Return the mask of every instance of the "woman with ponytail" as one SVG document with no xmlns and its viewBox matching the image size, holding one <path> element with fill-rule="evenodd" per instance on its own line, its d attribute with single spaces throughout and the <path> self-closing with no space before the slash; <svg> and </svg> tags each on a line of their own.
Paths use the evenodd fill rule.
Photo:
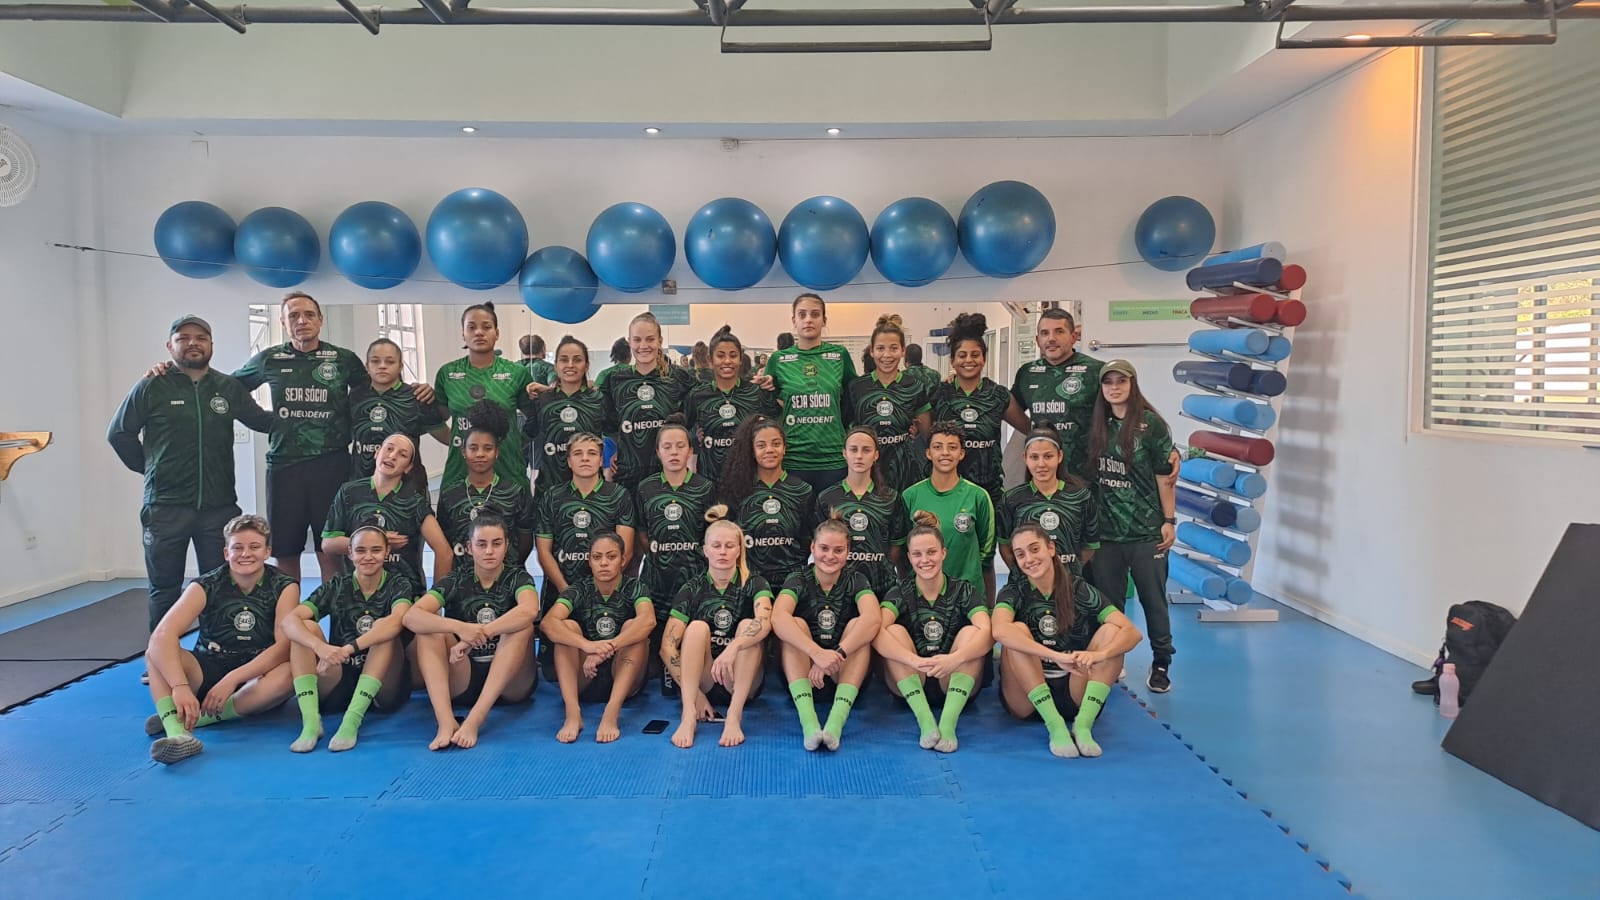
<svg viewBox="0 0 1600 900">
<path fill-rule="evenodd" d="M 466 477 L 466 466 L 461 452 L 472 423 L 467 411 L 479 401 L 488 400 L 502 407 L 509 417 L 517 409 L 531 415 L 534 382 L 526 366 L 499 356 L 496 351 L 499 335 L 497 314 L 493 303 L 488 301 L 467 307 L 462 316 L 462 335 L 468 355 L 442 365 L 435 376 L 434 389 L 438 402 L 447 408 L 451 418 L 448 438 L 442 436 L 443 428 L 432 432 L 450 447 L 441 483 L 454 483 Z M 527 486 L 529 480 L 522 449 L 522 436 L 520 430 L 510 429 L 497 461 L 496 471 L 502 478 Z"/>
<path fill-rule="evenodd" d="M 628 340 L 632 361 L 631 365 L 613 367 L 602 374 L 596 385 L 603 398 L 607 432 L 618 448 L 613 463 L 614 481 L 631 492 L 643 478 L 659 470 L 659 461 L 655 454 L 656 434 L 668 415 L 682 410 L 690 392 L 696 386 L 694 376 L 682 368 L 670 365 L 663 354 L 663 338 L 660 324 L 650 312 L 634 316 L 628 327 Z"/>
<path fill-rule="evenodd" d="M 484 512 L 491 512 L 506 520 L 516 530 L 513 560 L 518 566 L 524 564 L 532 550 L 535 509 L 529 487 L 500 477 L 495 471 L 501 446 L 511 427 L 511 421 L 503 408 L 485 399 L 470 407 L 468 412 L 472 425 L 466 436 L 462 454 L 467 470 L 465 478 L 457 483 L 441 482 L 438 513 L 441 529 L 454 554 L 453 568 L 471 565 L 466 549 L 471 522 Z"/>
<path fill-rule="evenodd" d="M 750 570 L 743 530 L 727 516 L 728 508 L 720 503 L 708 510 L 704 546 L 708 570 L 682 587 L 673 600 L 662 644 L 661 655 L 666 671 L 680 687 L 683 714 L 671 740 L 676 747 L 687 748 L 693 745 L 697 723 L 715 718 L 713 703 L 728 705 L 720 745 L 726 747 L 743 744 L 742 715 L 746 701 L 760 695 L 763 682 L 764 640 L 770 632 L 773 596 L 766 580 Z"/>
<path fill-rule="evenodd" d="M 1011 533 L 1024 524 L 1036 524 L 1051 536 L 1061 561 L 1077 577 L 1082 578 L 1083 566 L 1098 546 L 1098 516 L 1092 493 L 1082 480 L 1068 472 L 1060 433 L 1052 426 L 1037 426 L 1026 434 L 1024 449 L 1024 458 L 1030 481 L 1007 490 L 995 512 L 1000 552 L 1009 570 L 1016 570 L 1011 545 Z"/>
<path fill-rule="evenodd" d="M 662 600 L 655 608 L 658 624 L 652 648 L 659 653 L 660 634 L 664 631 L 669 601 L 687 583 L 706 569 L 702 541 L 706 525 L 705 514 L 712 504 L 716 488 L 711 476 L 689 470 L 693 449 L 682 413 L 673 413 L 657 433 L 657 452 L 663 471 L 641 481 L 635 493 L 636 516 L 641 562 L 639 579 L 650 596 Z"/>
<path fill-rule="evenodd" d="M 322 535 L 323 551 L 335 556 L 349 557 L 352 548 L 350 537 L 359 526 L 374 525 L 384 530 L 388 536 L 389 564 L 405 574 L 420 587 L 423 583 L 422 566 L 422 546 L 425 542 L 434 552 L 433 580 L 437 582 L 452 570 L 455 555 L 431 508 L 427 485 L 414 465 L 418 448 L 406 434 L 395 434 L 385 439 L 376 456 L 374 476 L 349 482 L 340 487 L 327 514 Z M 352 571 L 347 559 L 346 572 Z"/>
<path fill-rule="evenodd" d="M 746 354 L 740 341 L 725 324 L 713 335 L 708 344 L 709 376 L 696 386 L 685 405 L 685 412 L 697 449 L 696 469 L 702 475 L 713 480 L 719 476 L 739 423 L 758 415 L 774 419 L 780 414 L 774 392 L 757 387 L 742 371 Z"/>
<path fill-rule="evenodd" d="M 565 484 L 572 478 L 568 461 L 568 442 L 575 435 L 581 433 L 602 434 L 605 424 L 604 404 L 600 393 L 589 383 L 589 350 L 582 340 L 567 334 L 559 341 L 555 352 L 554 379 L 549 388 L 538 394 L 528 418 L 528 437 L 532 444 L 539 477 L 540 490 Z"/>
<path fill-rule="evenodd" d="M 1001 694 L 1009 713 L 1022 720 L 1038 714 L 1047 725 L 1051 753 L 1061 758 L 1098 757 L 1103 754 L 1091 731 L 1123 663 L 1123 657 L 1143 639 L 1139 631 L 1102 593 L 1074 575 L 1061 561 L 1051 536 L 1038 524 L 1023 524 L 1012 536 L 1016 564 L 1015 572 L 997 600 L 993 615 L 993 633 L 1001 648 Z"/>
<path fill-rule="evenodd" d="M 721 478 L 722 500 L 730 511 L 728 516 L 748 534 L 752 569 L 769 583 L 781 585 L 789 575 L 800 569 L 806 561 L 806 539 L 813 525 L 814 501 L 811 485 L 785 470 L 787 435 L 775 420 L 758 416 L 744 421 L 736 432 Z"/>
<path fill-rule="evenodd" d="M 917 457 L 915 435 L 927 435 L 930 428 L 931 383 L 900 370 L 906 341 L 900 315 L 879 316 L 871 337 L 868 351 L 872 363 L 871 376 L 852 380 L 848 393 L 848 406 L 856 423 L 871 426 L 876 432 L 880 455 L 879 465 L 889 487 L 899 492 L 922 478 L 926 461 Z"/>
<path fill-rule="evenodd" d="M 836 516 L 846 525 L 850 539 L 848 568 L 866 575 L 875 593 L 882 598 L 897 581 L 909 527 L 909 515 L 897 491 L 886 484 L 879 469 L 879 447 L 873 428 L 857 425 L 847 432 L 844 452 L 846 475 L 843 481 L 827 488 L 817 497 L 815 521 L 822 522 Z"/>
<path fill-rule="evenodd" d="M 1031 428 L 1027 415 L 1008 390 L 984 375 L 988 351 L 985 339 L 987 320 L 983 314 L 962 313 L 951 322 L 947 341 L 954 378 L 940 383 L 935 391 L 932 406 L 932 420 L 957 422 L 961 426 L 965 456 L 960 467 L 960 475 L 985 489 L 997 507 L 1003 491 L 1003 446 L 1001 440 L 1002 421 L 1020 432 L 1026 432 Z"/>
</svg>

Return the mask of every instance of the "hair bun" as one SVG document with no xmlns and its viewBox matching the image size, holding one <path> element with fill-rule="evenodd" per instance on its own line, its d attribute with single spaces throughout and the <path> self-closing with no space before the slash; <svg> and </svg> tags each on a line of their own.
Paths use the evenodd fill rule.
<svg viewBox="0 0 1600 900">
<path fill-rule="evenodd" d="M 719 337 L 719 336 L 731 334 L 731 325 L 726 323 L 713 333 L 713 338 Z"/>
<path fill-rule="evenodd" d="M 685 427 L 687 426 L 687 418 L 681 411 L 671 413 L 664 418 L 664 424 Z"/>
<path fill-rule="evenodd" d="M 727 519 L 729 511 L 728 505 L 724 503 L 718 503 L 708 507 L 704 516 L 705 520 L 709 523 L 713 523 Z"/>
<path fill-rule="evenodd" d="M 937 515 L 928 510 L 916 510 L 912 516 L 912 521 L 915 526 L 924 527 L 922 526 L 938 529 L 940 525 Z"/>
<path fill-rule="evenodd" d="M 891 313 L 889 314 L 880 315 L 875 324 L 875 328 L 880 329 L 887 327 L 899 329 L 903 327 L 903 320 L 901 315 Z"/>
</svg>

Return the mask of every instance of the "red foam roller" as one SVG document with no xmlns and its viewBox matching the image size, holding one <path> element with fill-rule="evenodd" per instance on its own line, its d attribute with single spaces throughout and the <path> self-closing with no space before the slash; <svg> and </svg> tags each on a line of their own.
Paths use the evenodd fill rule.
<svg viewBox="0 0 1600 900">
<path fill-rule="evenodd" d="M 1276 301 L 1271 296 L 1261 293 L 1253 293 L 1195 299 L 1190 305 L 1191 317 L 1207 320 L 1225 320 L 1231 317 L 1258 323 L 1271 322 L 1277 310 Z"/>
<path fill-rule="evenodd" d="M 1197 431 L 1190 436 L 1190 446 L 1233 459 L 1257 466 L 1266 466 L 1274 460 L 1275 452 L 1272 443 L 1266 439 L 1245 437 L 1206 431 Z"/>
<path fill-rule="evenodd" d="M 1294 327 L 1303 323 L 1307 316 L 1307 310 L 1305 304 L 1299 300 L 1289 299 L 1276 302 L 1272 321 L 1287 327 Z"/>
<path fill-rule="evenodd" d="M 1290 264 L 1283 267 L 1282 274 L 1278 280 L 1277 287 L 1284 292 L 1294 291 L 1303 288 L 1307 281 L 1307 272 L 1302 266 Z"/>
</svg>

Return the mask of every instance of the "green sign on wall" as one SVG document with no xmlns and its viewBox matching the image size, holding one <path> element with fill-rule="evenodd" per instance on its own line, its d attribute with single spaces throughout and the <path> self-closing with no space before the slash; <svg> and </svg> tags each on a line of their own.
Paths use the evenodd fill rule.
<svg viewBox="0 0 1600 900">
<path fill-rule="evenodd" d="M 690 325 L 690 306 L 686 304 L 649 304 L 648 309 L 656 318 L 660 325 Z"/>
<path fill-rule="evenodd" d="M 1187 300 L 1111 300 L 1109 304 L 1109 321 L 1149 321 L 1186 320 L 1191 318 L 1189 310 L 1191 303 Z"/>
</svg>

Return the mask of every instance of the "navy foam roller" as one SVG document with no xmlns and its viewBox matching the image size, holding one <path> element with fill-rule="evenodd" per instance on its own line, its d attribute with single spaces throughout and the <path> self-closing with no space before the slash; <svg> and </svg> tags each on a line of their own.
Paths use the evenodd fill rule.
<svg viewBox="0 0 1600 900">
<path fill-rule="evenodd" d="M 1218 460 L 1198 457 L 1182 461 L 1180 468 L 1180 477 L 1191 482 L 1210 485 L 1222 489 L 1232 489 L 1238 480 L 1239 472 L 1234 465 Z"/>
<path fill-rule="evenodd" d="M 1234 526 L 1241 508 L 1225 500 L 1180 485 L 1177 489 L 1176 502 L 1178 511 L 1204 522 L 1226 528 Z M 1257 527 L 1260 519 L 1257 515 Z"/>
<path fill-rule="evenodd" d="M 1279 259 L 1259 258 L 1250 260 L 1203 266 L 1190 270 L 1186 277 L 1186 284 L 1192 290 L 1206 290 L 1214 288 L 1231 288 L 1236 282 L 1249 285 L 1275 285 L 1283 275 L 1283 263 Z"/>
<path fill-rule="evenodd" d="M 1283 394 L 1287 384 L 1285 375 L 1279 372 L 1270 370 L 1252 370 L 1249 376 L 1249 385 L 1242 390 L 1265 397 L 1274 397 Z"/>
<path fill-rule="evenodd" d="M 1205 259 L 1201 265 L 1209 267 L 1230 263 L 1244 262 L 1267 258 L 1281 261 L 1286 258 L 1286 249 L 1281 242 L 1265 242 L 1256 245 L 1217 254 Z"/>
<path fill-rule="evenodd" d="M 1188 345 L 1190 349 L 1202 353 L 1218 354 L 1226 352 L 1257 357 L 1267 351 L 1271 343 L 1269 335 L 1264 331 L 1258 329 L 1243 328 L 1239 329 L 1209 329 L 1195 332 L 1189 336 Z"/>
<path fill-rule="evenodd" d="M 1210 600 L 1217 600 L 1226 597 L 1228 578 L 1191 560 L 1179 553 L 1171 553 L 1168 557 L 1168 580 L 1175 582 L 1190 592 Z"/>
<path fill-rule="evenodd" d="M 1178 541 L 1200 552 L 1219 559 L 1232 566 L 1245 566 L 1252 556 L 1248 543 L 1227 536 L 1221 533 L 1192 522 L 1184 522 L 1177 525 L 1176 536 Z"/>
<path fill-rule="evenodd" d="M 1176 381 L 1197 386 L 1225 388 L 1237 391 L 1251 391 L 1252 377 L 1253 370 L 1247 364 L 1213 361 L 1181 361 L 1173 366 L 1173 377 Z"/>
</svg>

